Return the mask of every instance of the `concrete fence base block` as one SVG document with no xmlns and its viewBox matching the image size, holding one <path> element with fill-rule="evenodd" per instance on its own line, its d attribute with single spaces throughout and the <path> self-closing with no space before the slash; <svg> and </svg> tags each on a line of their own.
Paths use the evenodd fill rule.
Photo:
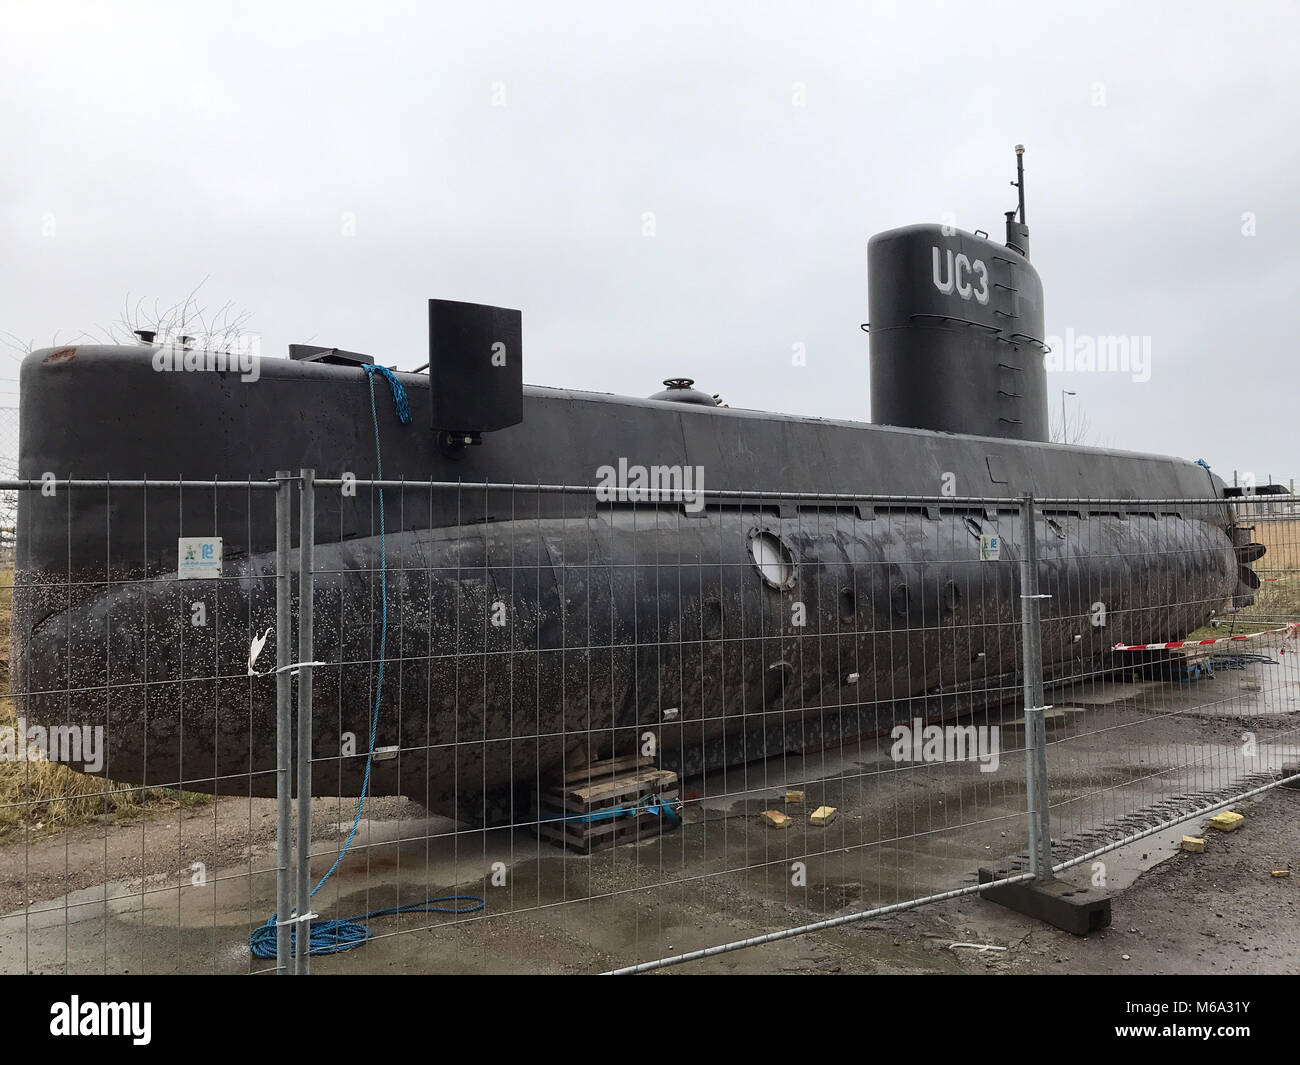
<svg viewBox="0 0 1300 1065">
<path fill-rule="evenodd" d="M 1091 889 L 1077 887 L 1056 879 L 1026 882 L 989 888 L 979 893 L 987 900 L 1045 922 L 1070 933 L 1081 936 L 1106 928 L 1111 924 L 1111 901 L 1109 897 Z M 979 869 L 979 883 L 989 883 L 998 878 L 991 870 Z"/>
</svg>

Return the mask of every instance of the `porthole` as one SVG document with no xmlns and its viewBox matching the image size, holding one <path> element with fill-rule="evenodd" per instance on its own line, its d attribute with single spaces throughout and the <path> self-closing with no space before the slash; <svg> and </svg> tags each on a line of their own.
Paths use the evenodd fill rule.
<svg viewBox="0 0 1300 1065">
<path fill-rule="evenodd" d="M 749 534 L 748 551 L 752 562 L 763 581 L 770 587 L 782 590 L 792 587 L 796 579 L 796 568 L 793 553 L 777 535 L 766 529 L 757 529 Z"/>
</svg>

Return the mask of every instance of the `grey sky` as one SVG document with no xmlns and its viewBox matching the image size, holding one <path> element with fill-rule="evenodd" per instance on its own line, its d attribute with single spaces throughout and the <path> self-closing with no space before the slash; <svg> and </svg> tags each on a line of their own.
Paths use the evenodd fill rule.
<svg viewBox="0 0 1300 1065">
<path fill-rule="evenodd" d="M 203 302 L 246 308 L 268 354 L 310 337 L 410 368 L 425 360 L 425 298 L 465 299 L 523 309 L 526 381 L 647 396 L 667 375 L 689 375 L 733 405 L 867 420 L 865 245 L 871 232 L 952 215 L 958 227 L 1000 233 L 1001 213 L 1014 206 L 1012 145 L 1025 143 L 1032 255 L 1045 283 L 1048 334 L 1151 336 L 1151 380 L 1136 384 L 1124 373 L 1049 374 L 1054 416 L 1064 388 L 1076 391 L 1099 443 L 1208 459 L 1219 474 L 1300 475 L 1294 437 L 1298 374 L 1291 321 L 1300 284 L 1300 180 L 1300 16 L 1293 4 L 654 4 L 328 4 L 86 4 L 5 2 L 0 8 L 0 127 L 9 150 L 0 173 L 0 328 L 39 346 L 118 319 L 127 297 L 176 302 L 204 277 Z M 17 360 L 1 359 L 0 402 L 13 402 Z M 805 344 L 807 367 L 792 366 L 792 345 Z M 1257 236 L 1242 236 L 1244 213 L 1255 213 Z M 644 213 L 653 212 L 655 236 L 643 236 Z"/>
</svg>

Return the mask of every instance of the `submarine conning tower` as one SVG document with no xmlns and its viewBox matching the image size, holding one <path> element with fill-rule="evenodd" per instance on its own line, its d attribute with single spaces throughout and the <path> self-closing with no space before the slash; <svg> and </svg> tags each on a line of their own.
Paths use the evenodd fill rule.
<svg viewBox="0 0 1300 1065">
<path fill-rule="evenodd" d="M 998 244 L 981 231 L 968 233 L 947 225 L 912 225 L 876 234 L 868 243 L 871 412 L 873 423 L 947 432 L 1030 441 L 1049 440 L 1042 284 L 1028 257 L 1028 230 L 1024 221 L 1023 172 L 1021 168 L 1019 219 L 1007 212 L 1007 244 Z M 1022 160 L 1022 148 L 1017 147 L 1018 167 Z"/>
</svg>

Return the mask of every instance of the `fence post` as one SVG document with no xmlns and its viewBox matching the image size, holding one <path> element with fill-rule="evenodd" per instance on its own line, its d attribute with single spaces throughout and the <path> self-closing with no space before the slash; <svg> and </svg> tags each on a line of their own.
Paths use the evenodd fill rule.
<svg viewBox="0 0 1300 1065">
<path fill-rule="evenodd" d="M 1034 496 L 1027 492 L 1021 496 L 1021 541 L 1020 564 L 1023 682 L 1027 779 L 1028 836 L 1030 871 L 1038 881 L 1052 878 L 1052 865 L 1046 749 L 1045 711 L 1040 616 L 1040 602 L 1043 597 L 1039 592 Z"/>
<path fill-rule="evenodd" d="M 298 654 L 298 690 L 297 797 L 298 807 L 296 903 L 299 920 L 295 956 L 295 974 L 308 975 L 310 968 L 310 889 L 312 753 L 312 688 L 314 564 L 314 469 L 303 468 L 301 472 L 300 497 Z"/>
<path fill-rule="evenodd" d="M 277 975 L 288 975 L 291 951 L 290 896 L 290 849 L 292 730 L 290 677 L 287 668 L 291 662 L 291 594 L 290 575 L 291 515 L 291 475 L 289 471 L 276 471 L 276 624 L 276 780 L 277 802 L 277 878 L 276 901 L 277 939 Z"/>
</svg>

